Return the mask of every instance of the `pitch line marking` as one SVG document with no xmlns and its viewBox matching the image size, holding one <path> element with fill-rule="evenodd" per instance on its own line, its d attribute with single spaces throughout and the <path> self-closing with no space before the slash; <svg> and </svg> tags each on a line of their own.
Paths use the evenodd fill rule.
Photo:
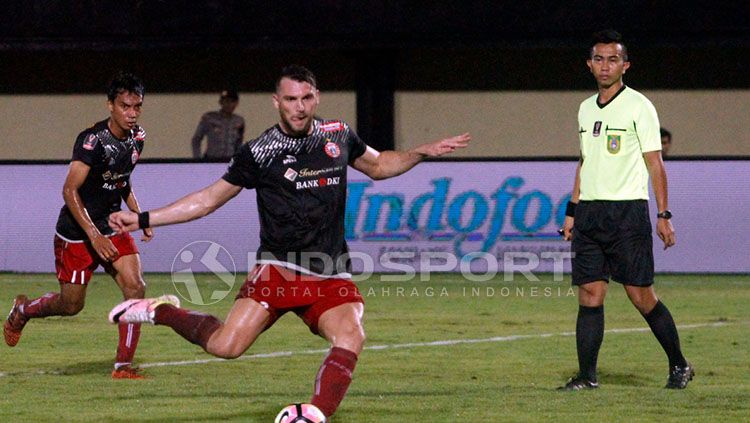
<svg viewBox="0 0 750 423">
<path fill-rule="evenodd" d="M 539 339 L 560 336 L 564 337 L 576 335 L 574 331 L 534 334 L 499 336 L 495 337 L 475 339 L 461 339 L 398 344 L 366 346 L 362 349 L 375 351 L 440 346 L 449 346 L 465 344 L 471 344 L 505 342 L 528 339 Z M 324 354 L 330 350 L 326 349 L 319 349 L 296 351 L 282 351 L 244 355 L 235 359 L 209 358 L 209 359 L 148 363 L 140 364 L 139 367 L 144 368 L 201 364 L 220 362 L 269 358 Z M 732 322 L 714 322 L 712 323 L 705 323 L 682 325 L 678 325 L 677 329 L 686 329 L 720 327 L 732 324 Z M 623 333 L 646 332 L 650 331 L 650 327 L 631 328 L 607 329 L 604 333 Z M 750 322 L 734 322 L 737 323 L 746 324 Z"/>
<path fill-rule="evenodd" d="M 513 335 L 474 339 L 460 339 L 399 344 L 366 346 L 363 350 L 371 350 L 375 351 L 440 346 L 449 346 L 465 344 L 471 344 L 505 342 L 528 339 L 539 339 L 560 336 L 564 337 L 576 335 L 574 331 L 565 331 L 567 332 Z M 244 355 L 235 359 L 210 358 L 208 359 L 165 362 L 145 363 L 138 366 L 144 368 L 191 365 L 244 360 L 324 354 L 330 349 L 321 349 L 294 351 L 282 351 Z M 739 321 L 737 322 L 720 322 L 677 325 L 677 329 L 711 328 L 727 326 L 733 324 L 750 324 L 750 321 Z M 624 333 L 647 332 L 651 329 L 647 327 L 640 327 L 636 328 L 619 328 L 605 330 L 605 333 Z M 33 373 L 39 375 L 61 374 L 60 372 L 39 370 Z M 19 375 L 21 373 L 11 372 L 0 372 L 0 378 Z"/>
</svg>

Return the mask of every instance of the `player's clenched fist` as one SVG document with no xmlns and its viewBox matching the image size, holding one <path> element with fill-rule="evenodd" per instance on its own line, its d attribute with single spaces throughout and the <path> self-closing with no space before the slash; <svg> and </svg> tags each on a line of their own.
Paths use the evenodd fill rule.
<svg viewBox="0 0 750 423">
<path fill-rule="evenodd" d="M 138 214 L 128 211 L 119 211 L 109 215 L 109 225 L 111 228 L 119 233 L 127 232 L 131 232 L 139 229 L 138 218 Z"/>
</svg>

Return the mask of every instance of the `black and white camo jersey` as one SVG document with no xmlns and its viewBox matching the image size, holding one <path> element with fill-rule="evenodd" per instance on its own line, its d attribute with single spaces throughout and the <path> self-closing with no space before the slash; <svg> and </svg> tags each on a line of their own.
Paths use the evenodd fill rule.
<svg viewBox="0 0 750 423">
<path fill-rule="evenodd" d="M 260 232 L 260 247 L 257 253 L 258 263 L 274 263 L 300 272 L 326 276 L 350 277 L 350 266 L 347 258 L 348 248 L 344 238 L 344 226 L 347 184 L 347 166 L 366 151 L 366 145 L 346 123 L 340 121 L 314 119 L 311 135 L 296 138 L 285 134 L 278 125 L 266 130 L 256 139 L 243 144 L 233 158 L 223 179 L 234 185 L 256 190 L 257 202 L 261 225 Z"/>
<path fill-rule="evenodd" d="M 145 132 L 143 128 L 136 125 L 130 132 L 126 139 L 117 139 L 108 128 L 108 118 L 79 133 L 73 149 L 72 161 L 80 161 L 90 166 L 90 171 L 78 192 L 91 219 L 102 234 L 107 235 L 114 233 L 107 223 L 109 214 L 120 210 L 122 201 L 130 191 L 130 176 L 139 158 L 144 146 Z M 68 207 L 64 205 L 60 212 L 56 227 L 57 234 L 66 240 L 87 240 L 86 234 L 74 218 Z"/>
</svg>

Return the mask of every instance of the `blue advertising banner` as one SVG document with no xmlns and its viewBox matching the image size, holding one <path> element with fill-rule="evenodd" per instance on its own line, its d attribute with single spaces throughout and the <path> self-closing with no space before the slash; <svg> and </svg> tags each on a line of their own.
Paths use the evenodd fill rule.
<svg viewBox="0 0 750 423">
<path fill-rule="evenodd" d="M 489 273 L 570 270 L 569 245 L 558 236 L 573 183 L 576 162 L 431 162 L 421 164 L 406 174 L 388 180 L 373 181 L 353 169 L 349 169 L 345 232 L 355 272 L 384 272 L 409 274 L 438 271 Z M 660 239 L 654 235 L 656 270 L 662 272 L 750 273 L 750 217 L 746 214 L 750 204 L 750 161 L 671 161 L 666 163 L 669 180 L 670 206 L 677 235 L 677 245 L 664 252 Z M 67 165 L 0 165 L 0 191 L 4 197 L 0 207 L 0 271 L 54 272 L 52 241 L 57 214 L 63 203 L 61 192 Z M 186 246 L 204 242 L 221 245 L 239 273 L 253 265 L 259 229 L 254 192 L 245 191 L 209 217 L 181 225 L 155 228 L 155 237 L 149 244 L 138 241 L 145 272 L 169 272 L 175 269 Z M 132 177 L 133 187 L 144 210 L 165 205 L 222 177 L 226 164 L 139 164 Z M 657 210 L 651 201 L 652 224 Z"/>
</svg>

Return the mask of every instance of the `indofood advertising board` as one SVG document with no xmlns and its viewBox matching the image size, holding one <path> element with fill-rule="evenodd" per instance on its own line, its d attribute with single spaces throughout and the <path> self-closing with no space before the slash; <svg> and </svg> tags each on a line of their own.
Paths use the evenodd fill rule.
<svg viewBox="0 0 750 423">
<path fill-rule="evenodd" d="M 349 168 L 345 235 L 351 251 L 354 270 L 396 272 L 443 271 L 502 272 L 510 268 L 516 271 L 554 271 L 557 265 L 570 270 L 569 245 L 557 235 L 571 191 L 576 162 L 424 162 L 402 176 L 377 182 Z M 750 205 L 750 161 L 667 161 L 670 201 L 678 245 L 663 252 L 661 241 L 654 235 L 654 248 L 657 272 L 750 272 L 750 218 L 746 215 Z M 52 238 L 57 215 L 62 204 L 61 189 L 67 169 L 65 165 L 0 165 L 0 190 L 3 194 L 0 224 L 0 271 L 54 272 Z M 217 244 L 231 256 L 238 272 L 244 272 L 252 265 L 258 244 L 259 223 L 253 191 L 245 191 L 212 215 L 191 223 L 155 229 L 155 237 L 149 244 L 138 241 L 145 272 L 172 272 L 185 246 L 199 242 Z M 131 179 L 143 209 L 165 205 L 222 177 L 226 164 L 140 164 Z M 651 201 L 651 214 L 654 219 L 657 210 Z M 309 189 L 326 189 L 312 184 Z"/>
</svg>

